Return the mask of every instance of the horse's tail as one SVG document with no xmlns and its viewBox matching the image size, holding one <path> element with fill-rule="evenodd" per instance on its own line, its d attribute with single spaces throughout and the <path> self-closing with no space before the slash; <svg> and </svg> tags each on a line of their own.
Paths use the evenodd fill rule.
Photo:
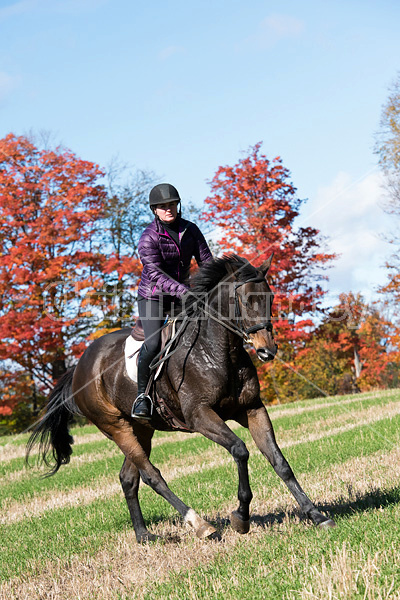
<svg viewBox="0 0 400 600">
<path fill-rule="evenodd" d="M 72 452 L 73 439 L 69 432 L 69 427 L 74 415 L 79 412 L 72 395 L 72 379 L 75 368 L 75 366 L 66 372 L 58 381 L 50 394 L 45 413 L 35 426 L 27 444 L 26 455 L 26 461 L 28 462 L 30 453 L 35 445 L 39 443 L 39 457 L 51 470 L 44 476 L 47 477 L 53 475 L 57 472 L 61 465 L 69 463 Z"/>
</svg>

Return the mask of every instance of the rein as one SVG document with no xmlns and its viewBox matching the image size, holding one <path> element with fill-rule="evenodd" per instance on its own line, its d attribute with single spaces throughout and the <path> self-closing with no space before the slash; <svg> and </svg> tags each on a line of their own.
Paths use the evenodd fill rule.
<svg viewBox="0 0 400 600">
<path fill-rule="evenodd" d="M 152 371 L 169 358 L 178 350 L 178 347 L 170 352 L 168 352 L 171 347 L 174 343 L 180 336 L 183 332 L 185 326 L 189 318 L 186 314 L 178 330 L 164 347 L 154 358 L 150 364 L 150 370 Z M 171 319 L 170 322 L 176 321 L 176 319 Z M 167 321 L 166 326 L 169 321 Z"/>
<path fill-rule="evenodd" d="M 199 301 L 199 305 L 203 304 L 202 309 L 206 315 L 234 333 L 239 336 L 247 343 L 252 343 L 248 335 L 264 329 L 271 332 L 273 328 L 271 320 L 260 323 L 247 328 L 241 328 L 235 323 L 228 323 L 215 316 L 205 309 L 205 302 Z M 178 349 L 177 347 L 169 353 L 168 351 L 183 332 L 190 316 L 186 315 L 183 320 L 178 330 L 168 343 L 154 358 L 150 366 L 150 370 L 153 371 L 161 364 L 171 357 Z M 235 296 L 235 318 L 238 321 L 242 320 L 242 317 L 239 298 L 237 292 L 238 288 L 247 283 L 259 283 L 264 282 L 264 277 L 254 277 L 241 282 L 235 282 L 234 288 Z"/>
</svg>

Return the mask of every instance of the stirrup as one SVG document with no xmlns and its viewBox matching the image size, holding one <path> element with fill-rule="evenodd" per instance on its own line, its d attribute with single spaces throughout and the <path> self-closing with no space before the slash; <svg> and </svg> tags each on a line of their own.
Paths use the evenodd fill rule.
<svg viewBox="0 0 400 600">
<path fill-rule="evenodd" d="M 142 393 L 137 396 L 132 406 L 131 415 L 132 418 L 140 420 L 151 420 L 153 413 L 153 403 L 152 398 L 144 393 Z"/>
</svg>

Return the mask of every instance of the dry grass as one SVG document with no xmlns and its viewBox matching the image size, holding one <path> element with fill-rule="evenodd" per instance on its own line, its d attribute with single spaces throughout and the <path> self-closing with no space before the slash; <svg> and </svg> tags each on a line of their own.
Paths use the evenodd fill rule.
<svg viewBox="0 0 400 600">
<path fill-rule="evenodd" d="M 306 424 L 293 430 L 284 431 L 279 433 L 279 443 L 282 448 L 292 446 L 300 443 L 296 438 L 300 435 L 301 439 L 301 443 L 315 441 L 330 436 L 345 432 L 361 426 L 370 425 L 373 430 L 373 424 L 382 420 L 394 417 L 400 413 L 400 402 L 394 402 L 379 407 L 379 413 L 377 416 L 377 407 L 373 406 L 363 410 L 358 410 L 353 413 L 349 411 L 340 415 L 336 415 L 327 419 L 321 419 L 318 423 Z M 336 425 L 339 423 L 347 423 L 344 425 Z M 332 425 L 331 429 L 323 429 Z M 308 433 L 311 429 L 312 433 Z M 390 443 L 392 441 L 386 440 Z"/>
<path fill-rule="evenodd" d="M 0 585 L 0 600 L 71 600 L 87 598 L 95 600 L 114 600 L 118 597 L 142 599 L 153 584 L 167 579 L 171 573 L 209 563 L 218 555 L 228 555 L 241 537 L 230 528 L 224 528 L 225 520 L 220 517 L 221 510 L 225 515 L 237 504 L 233 497 L 228 504 L 207 517 L 223 526 L 223 543 L 198 541 L 190 528 L 185 532 L 181 521 L 166 520 L 152 527 L 153 532 L 164 537 L 168 541 L 147 546 L 137 546 L 133 531 L 128 531 L 118 536 L 116 543 L 92 556 L 79 556 L 68 561 L 50 561 L 32 566 L 33 574 Z M 389 453 L 376 453 L 373 457 L 356 458 L 335 467 L 326 472 L 304 475 L 300 479 L 314 500 L 332 503 L 351 503 L 355 497 L 368 495 L 378 487 L 382 489 L 391 485 L 400 476 L 400 449 L 395 448 Z M 335 553 L 331 553 L 328 559 L 317 567 L 308 564 L 304 564 L 304 573 L 311 573 L 313 583 L 304 589 L 302 598 L 324 600 L 328 598 L 332 600 L 354 597 L 351 592 L 361 576 L 369 591 L 365 600 L 394 598 L 398 596 L 379 595 L 376 585 L 376 572 L 385 561 L 400 560 L 399 551 L 391 547 L 384 555 L 360 556 L 345 547 Z M 294 499 L 281 485 L 258 492 L 252 506 L 254 515 L 249 535 L 264 540 L 268 533 L 265 528 L 271 516 L 283 511 L 286 515 L 280 523 L 275 521 L 274 528 L 286 532 L 298 526 L 299 518 L 288 517 L 288 512 L 295 509 Z M 360 571 L 355 566 L 360 564 L 364 565 Z"/>
<path fill-rule="evenodd" d="M 118 455 L 122 456 L 120 451 L 116 445 L 104 449 L 100 452 L 89 452 L 83 455 L 74 455 L 72 456 L 69 464 L 79 468 L 79 465 L 94 463 L 100 460 L 114 457 Z M 7 482 L 14 482 L 35 476 L 39 477 L 44 474 L 46 469 L 34 463 L 29 465 L 29 470 L 26 468 L 6 474 Z M 121 461 L 122 466 L 122 460 Z"/>
<path fill-rule="evenodd" d="M 29 504 L 12 501 L 3 504 L 4 513 L 0 518 L 0 523 L 7 523 L 29 517 L 38 516 L 45 511 L 70 506 L 88 504 L 100 497 L 108 497 L 121 492 L 120 485 L 114 474 L 98 480 L 96 487 L 88 486 L 81 486 L 67 492 L 53 490 L 41 493 L 30 500 Z M 350 430 L 361 425 L 367 425 L 397 415 L 400 411 L 400 403 L 392 403 L 380 408 L 379 418 L 376 417 L 376 410 L 374 406 L 357 413 L 357 422 L 350 423 L 306 435 L 304 428 L 283 432 L 279 441 L 281 448 L 291 447 L 305 442 L 317 440 Z M 188 466 L 188 458 L 176 459 L 171 467 L 164 465 L 162 473 L 167 482 L 179 477 L 194 473 L 205 468 L 212 468 L 231 463 L 232 459 L 222 448 L 215 445 L 209 450 L 200 455 L 191 457 L 191 461 Z M 99 459 L 104 459 L 107 454 L 114 455 L 119 451 L 115 445 L 101 453 L 95 453 L 84 456 L 72 457 L 71 464 L 94 462 Z M 15 479 L 22 478 L 25 471 L 20 471 L 12 475 Z M 248 442 L 249 451 L 256 452 L 257 450 L 253 442 Z M 329 425 L 330 422 L 337 423 L 337 419 L 333 418 L 326 421 L 324 425 Z M 349 420 L 349 415 L 345 414 L 345 420 Z M 167 436 L 164 440 L 171 440 Z M 189 434 L 180 434 L 186 436 Z"/>
<path fill-rule="evenodd" d="M 368 399 L 373 399 L 375 398 L 380 399 L 384 397 L 393 395 L 393 390 L 378 390 L 374 392 L 364 393 L 361 395 L 353 395 L 346 399 L 340 396 L 336 396 L 337 400 L 333 401 L 311 402 L 305 406 L 298 406 L 297 403 L 293 403 L 280 405 L 273 405 L 273 411 L 272 413 L 274 418 L 289 416 L 292 416 L 317 410 L 337 406 L 343 406 L 358 403 L 363 400 Z"/>
<path fill-rule="evenodd" d="M 65 562 L 50 562 L 45 565 L 41 575 L 36 577 L 26 577 L 4 584 L 0 587 L 0 600 L 7 600 L 11 598 L 17 600 L 69 600 L 82 599 L 111 600 L 117 598 L 118 593 L 124 598 L 142 598 L 154 582 L 162 580 L 170 572 L 179 568 L 192 568 L 201 563 L 209 563 L 221 549 L 220 544 L 212 542 L 205 543 L 190 536 L 190 541 L 184 537 L 182 541 L 163 544 L 155 544 L 144 546 L 137 546 L 133 532 L 121 536 L 113 548 L 99 552 L 95 557 L 81 557 Z M 172 534 L 176 533 L 171 525 Z"/>
<path fill-rule="evenodd" d="M 24 445 L 14 446 L 12 442 L 8 443 L 0 448 L 0 462 L 5 462 L 17 458 L 21 458 L 25 457 L 26 451 L 26 447 L 24 443 Z M 78 446 L 85 443 L 92 443 L 104 440 L 106 439 L 102 433 L 98 432 L 99 433 L 86 434 L 74 437 L 74 445 Z M 32 452 L 32 457 L 35 456 L 35 452 Z"/>
<path fill-rule="evenodd" d="M 305 564 L 312 577 L 312 583 L 306 585 L 301 595 L 302 600 L 340 600 L 358 598 L 363 594 L 363 600 L 399 600 L 400 592 L 392 592 L 395 583 L 394 579 L 385 581 L 384 588 L 378 578 L 383 566 L 398 564 L 399 558 L 399 550 L 392 545 L 384 552 L 374 554 L 373 556 L 367 553 L 361 548 L 356 552 L 345 543 L 336 552 L 330 551 L 327 560 L 323 557 L 319 566 Z M 300 597 L 296 594 L 296 600 Z"/>
<path fill-rule="evenodd" d="M 26 446 L 24 445 L 14 446 L 12 441 L 0 447 L 0 462 L 5 462 L 17 458 L 24 458 L 26 453 Z M 107 439 L 100 431 L 97 433 L 85 434 L 77 436 L 74 436 L 74 447 L 84 444 L 88 444 L 106 440 Z M 192 437 L 196 437 L 200 435 L 196 433 L 191 434 L 180 432 L 173 433 L 173 438 L 167 435 L 154 437 L 153 447 L 160 445 L 169 441 L 183 441 L 187 439 L 189 435 Z M 37 452 L 33 451 L 31 456 L 33 457 L 37 456 Z M 240 427 L 236 422 L 232 427 Z"/>
<path fill-rule="evenodd" d="M 122 500 L 122 490 L 118 479 L 115 474 L 110 476 L 99 478 L 96 483 L 96 487 L 91 486 L 81 486 L 68 491 L 51 490 L 40 493 L 40 496 L 35 496 L 27 503 L 12 502 L 8 504 L 4 501 L 3 506 L 4 513 L 0 518 L 0 522 L 5 524 L 21 520 L 28 517 L 36 517 L 48 510 L 58 509 L 66 506 L 87 505 L 99 498 L 107 498 L 116 494 L 121 494 Z M 182 477 L 206 468 L 212 468 L 220 466 L 224 461 L 226 452 L 220 448 L 207 451 L 196 457 L 189 466 L 187 457 L 180 460 L 176 460 L 171 468 L 163 468 L 163 475 L 169 482 L 178 477 Z"/>
<path fill-rule="evenodd" d="M 294 404 L 278 406 L 273 406 L 272 419 L 288 416 L 295 416 L 304 413 L 339 405 L 345 407 L 349 405 L 357 403 L 364 399 L 380 398 L 391 395 L 394 393 L 390 390 L 373 392 L 360 396 L 356 395 L 346 399 L 338 399 L 337 401 L 313 403 L 305 406 L 297 406 Z M 25 456 L 25 446 L 13 446 L 14 437 L 10 442 L 0 447 L 0 462 L 7 461 L 16 458 L 20 458 Z M 96 432 L 97 433 L 84 434 L 75 436 L 74 441 L 75 446 L 87 443 L 93 443 L 106 439 L 102 433 Z M 201 434 L 189 434 L 181 432 L 175 432 L 173 439 L 175 441 L 183 441 L 187 439 L 189 435 L 193 437 Z M 154 439 L 153 445 L 156 446 L 172 440 L 169 434 L 163 436 L 159 436 Z M 229 425 L 232 429 L 240 427 L 237 423 L 230 421 Z M 346 410 L 348 415 L 352 414 L 352 410 Z M 353 409 L 358 412 L 358 408 Z M 372 409 L 377 410 L 374 406 Z"/>
</svg>

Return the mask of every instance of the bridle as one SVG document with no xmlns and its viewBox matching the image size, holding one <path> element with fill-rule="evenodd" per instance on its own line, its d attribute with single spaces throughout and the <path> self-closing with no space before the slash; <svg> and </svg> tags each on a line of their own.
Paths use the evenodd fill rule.
<svg viewBox="0 0 400 600">
<path fill-rule="evenodd" d="M 239 324 L 243 319 L 241 312 L 239 296 L 237 292 L 238 288 L 245 284 L 253 282 L 258 283 L 265 282 L 265 277 L 257 276 L 243 281 L 235 282 L 234 287 L 235 313 L 235 322 L 231 322 L 227 323 L 226 321 L 219 318 L 213 314 L 206 307 L 202 307 L 202 310 L 212 319 L 239 336 L 247 343 L 251 344 L 250 334 L 255 333 L 261 330 L 265 330 L 272 333 L 273 329 L 271 319 L 247 328 L 239 326 Z"/>
<path fill-rule="evenodd" d="M 272 334 L 273 328 L 272 323 L 270 319 L 266 321 L 247 328 L 242 328 L 236 323 L 229 322 L 229 324 L 218 317 L 211 313 L 206 304 L 201 301 L 197 300 L 203 311 L 210 318 L 217 322 L 224 327 L 242 338 L 247 343 L 251 344 L 251 340 L 248 335 L 264 329 Z M 152 372 L 163 362 L 170 358 L 179 348 L 177 346 L 174 350 L 169 351 L 171 347 L 184 331 L 189 320 L 189 316 L 185 315 L 179 328 L 172 338 L 167 344 L 154 358 L 150 367 Z M 234 287 L 235 309 L 235 320 L 238 322 L 243 321 L 240 305 L 239 297 L 237 291 L 239 287 L 248 283 L 258 283 L 265 282 L 265 277 L 257 276 L 240 282 L 235 282 Z M 167 350 L 170 352 L 166 355 Z"/>
<path fill-rule="evenodd" d="M 264 329 L 269 332 L 272 333 L 273 328 L 272 323 L 270 318 L 268 320 L 258 324 L 252 326 L 247 328 L 242 328 L 235 324 L 234 325 L 238 333 L 248 343 L 252 343 L 248 336 L 253 333 L 257 332 Z M 253 282 L 256 283 L 260 283 L 265 281 L 264 277 L 258 276 L 240 282 L 235 282 L 234 286 L 235 298 L 235 318 L 238 322 L 243 321 L 243 318 L 241 312 L 239 297 L 237 292 L 238 288 L 245 284 Z"/>
</svg>

